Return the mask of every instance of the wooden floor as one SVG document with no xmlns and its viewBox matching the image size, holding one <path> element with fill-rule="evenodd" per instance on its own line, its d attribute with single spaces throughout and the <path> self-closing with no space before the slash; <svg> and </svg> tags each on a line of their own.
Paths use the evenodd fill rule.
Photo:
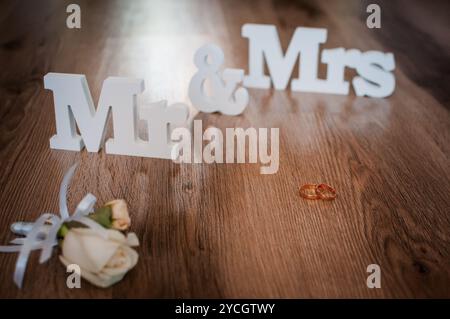
<svg viewBox="0 0 450 319">
<path fill-rule="evenodd" d="M 448 1 L 382 1 L 382 29 L 368 29 L 365 24 L 367 1 L 336 1 L 78 1 L 82 11 L 82 29 L 70 30 L 65 27 L 67 1 L 2 1 L 0 15 L 0 244 L 5 244 L 13 238 L 8 225 L 19 220 L 33 221 L 43 212 L 57 212 L 59 184 L 65 171 L 75 162 L 81 162 L 70 188 L 70 209 L 89 191 L 102 203 L 113 198 L 125 198 L 130 206 L 134 230 L 141 241 L 139 263 L 123 281 L 111 288 L 102 290 L 83 282 L 81 289 L 67 289 L 65 269 L 55 255 L 47 264 L 39 265 L 37 253 L 31 259 L 22 290 L 17 289 L 12 279 L 17 254 L 0 254 L 0 297 L 64 298 L 195 297 L 243 298 L 266 297 L 367 297 L 371 298 L 450 297 L 450 55 Z M 232 127 L 280 127 L 280 169 L 276 175 L 259 175 L 259 164 L 179 165 L 166 160 L 87 153 L 50 150 L 48 141 L 55 132 L 55 125 L 52 93 L 43 89 L 43 76 L 48 72 L 77 73 L 86 74 L 94 100 L 98 99 L 103 80 L 110 75 L 145 78 L 146 90 L 140 101 L 148 102 L 165 99 L 190 103 L 187 94 L 188 84 L 195 71 L 193 56 L 196 49 L 207 42 L 215 42 L 224 49 L 227 67 L 248 68 L 248 41 L 240 36 L 242 24 L 250 22 L 276 24 L 284 49 L 297 26 L 325 27 L 329 30 L 326 48 L 341 47 L 394 52 L 396 61 L 396 92 L 387 99 L 356 98 L 353 90 L 349 97 L 268 90 L 250 90 L 251 102 L 243 115 L 236 117 L 191 113 L 193 118 L 203 120 L 203 126 Z M 326 182 L 338 189 L 338 199 L 332 202 L 311 202 L 299 198 L 297 188 L 307 182 Z M 382 274 L 382 289 L 368 289 L 366 266 L 379 263 Z"/>
</svg>

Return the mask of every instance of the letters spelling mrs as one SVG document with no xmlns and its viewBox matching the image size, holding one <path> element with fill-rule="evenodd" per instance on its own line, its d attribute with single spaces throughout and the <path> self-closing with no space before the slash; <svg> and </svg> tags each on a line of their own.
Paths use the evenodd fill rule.
<svg viewBox="0 0 450 319">
<path fill-rule="evenodd" d="M 238 115 L 244 111 L 249 101 L 248 91 L 243 87 L 269 89 L 272 83 L 275 89 L 282 90 L 286 88 L 298 58 L 300 62 L 298 78 L 293 79 L 290 86 L 291 90 L 295 91 L 337 94 L 348 94 L 350 84 L 344 80 L 345 67 L 355 69 L 358 75 L 351 81 L 357 96 L 386 97 L 393 93 L 395 86 L 395 77 L 391 72 L 395 69 L 394 54 L 371 51 L 363 53 L 355 49 L 346 50 L 342 48 L 322 50 L 320 62 L 327 65 L 327 79 L 318 79 L 319 52 L 320 44 L 326 43 L 327 29 L 297 27 L 284 56 L 280 43 L 276 27 L 271 25 L 245 24 L 242 28 L 242 36 L 249 39 L 249 74 L 244 76 L 244 71 L 240 69 L 226 69 L 220 74 L 219 68 L 223 61 L 223 53 L 218 46 L 206 45 L 197 51 L 194 61 L 199 70 L 193 77 L 189 86 L 189 95 L 194 107 L 203 112 L 219 112 L 229 115 Z M 184 125 L 189 115 L 187 106 L 180 103 L 168 106 L 164 101 L 137 109 L 136 96 L 144 91 L 144 80 L 115 77 L 109 77 L 104 81 L 97 109 L 96 110 L 84 75 L 55 73 L 48 73 L 44 78 L 44 87 L 53 91 L 57 134 L 50 139 L 50 148 L 57 149 L 80 151 L 85 145 L 88 152 L 98 152 L 104 142 L 105 130 L 108 115 L 112 113 L 114 129 L 114 137 L 106 142 L 106 153 L 170 159 L 174 144 L 169 138 L 173 129 Z M 138 113 L 147 122 L 149 141 L 139 139 L 137 132 Z M 207 97 L 203 86 L 208 78 L 212 81 L 213 97 Z M 270 76 L 264 74 L 264 59 L 267 64 Z M 80 135 L 77 134 L 76 125 L 78 125 Z M 208 64 L 208 55 L 212 62 Z"/>
</svg>

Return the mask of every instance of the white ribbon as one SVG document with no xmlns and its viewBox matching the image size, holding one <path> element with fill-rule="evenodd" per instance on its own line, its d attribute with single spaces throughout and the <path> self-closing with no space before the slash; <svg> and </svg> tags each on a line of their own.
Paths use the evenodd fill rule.
<svg viewBox="0 0 450 319">
<path fill-rule="evenodd" d="M 57 233 L 63 223 L 70 221 L 76 221 L 96 230 L 106 238 L 107 234 L 106 230 L 100 225 L 86 216 L 93 211 L 93 207 L 96 201 L 96 197 L 89 193 L 80 201 L 73 215 L 70 217 L 67 205 L 67 190 L 76 168 L 78 164 L 74 164 L 67 172 L 64 177 L 60 187 L 59 202 L 60 217 L 55 214 L 45 213 L 38 218 L 33 224 L 31 228 L 24 238 L 17 238 L 9 242 L 14 245 L 6 246 L 0 246 L 0 252 L 18 252 L 19 254 L 15 267 L 14 278 L 14 283 L 21 289 L 25 272 L 30 253 L 34 250 L 41 250 L 39 262 L 44 264 L 51 256 L 53 247 L 57 245 Z"/>
</svg>

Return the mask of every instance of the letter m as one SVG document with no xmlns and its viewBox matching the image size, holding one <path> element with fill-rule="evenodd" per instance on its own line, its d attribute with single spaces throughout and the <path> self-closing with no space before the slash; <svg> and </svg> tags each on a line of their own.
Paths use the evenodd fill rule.
<svg viewBox="0 0 450 319">
<path fill-rule="evenodd" d="M 98 152 L 104 143 L 106 125 L 111 109 L 113 118 L 114 132 L 114 139 L 108 140 L 106 147 L 112 146 L 114 142 L 133 142 L 136 135 L 135 129 L 137 118 L 135 106 L 136 96 L 144 90 L 144 80 L 126 78 L 110 77 L 104 80 L 97 109 L 95 109 L 85 75 L 75 74 L 49 73 L 44 76 L 44 88 L 53 91 L 57 134 L 50 139 L 50 148 L 57 149 L 80 151 L 85 145 L 88 152 Z M 78 126 L 80 135 L 78 135 L 76 126 Z"/>
<path fill-rule="evenodd" d="M 325 43 L 327 36 L 327 29 L 297 27 L 285 55 L 283 53 L 276 27 L 272 25 L 246 24 L 242 28 L 242 36 L 249 39 L 249 75 L 244 77 L 244 86 L 249 87 L 268 89 L 271 85 L 271 78 L 275 89 L 280 90 L 286 89 L 288 83 L 297 60 L 300 56 L 299 73 L 299 78 L 292 81 L 291 88 L 294 91 L 315 91 L 311 87 L 324 81 L 317 79 L 320 43 Z M 264 59 L 266 60 L 269 73 L 271 77 L 264 75 Z"/>
</svg>

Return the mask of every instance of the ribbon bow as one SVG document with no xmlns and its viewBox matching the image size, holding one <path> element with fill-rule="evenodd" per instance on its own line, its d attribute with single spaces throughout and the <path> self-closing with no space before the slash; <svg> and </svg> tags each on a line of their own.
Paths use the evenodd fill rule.
<svg viewBox="0 0 450 319">
<path fill-rule="evenodd" d="M 92 211 L 96 200 L 95 196 L 89 193 L 80 201 L 76 208 L 74 213 L 70 217 L 67 205 L 67 193 L 68 187 L 78 164 L 74 164 L 66 173 L 60 186 L 59 203 L 60 217 L 55 214 L 49 213 L 44 213 L 31 225 L 30 229 L 26 230 L 18 222 L 11 225 L 12 232 L 21 233 L 27 236 L 17 238 L 11 241 L 9 246 L 0 246 L 0 252 L 17 252 L 19 253 L 15 268 L 14 277 L 14 282 L 21 289 L 27 264 L 31 251 L 36 250 L 41 250 L 39 263 L 44 263 L 50 258 L 54 246 L 58 245 L 57 238 L 57 234 L 62 224 L 69 221 L 76 221 L 96 230 L 101 236 L 107 237 L 107 232 L 102 226 L 86 216 Z"/>
</svg>

